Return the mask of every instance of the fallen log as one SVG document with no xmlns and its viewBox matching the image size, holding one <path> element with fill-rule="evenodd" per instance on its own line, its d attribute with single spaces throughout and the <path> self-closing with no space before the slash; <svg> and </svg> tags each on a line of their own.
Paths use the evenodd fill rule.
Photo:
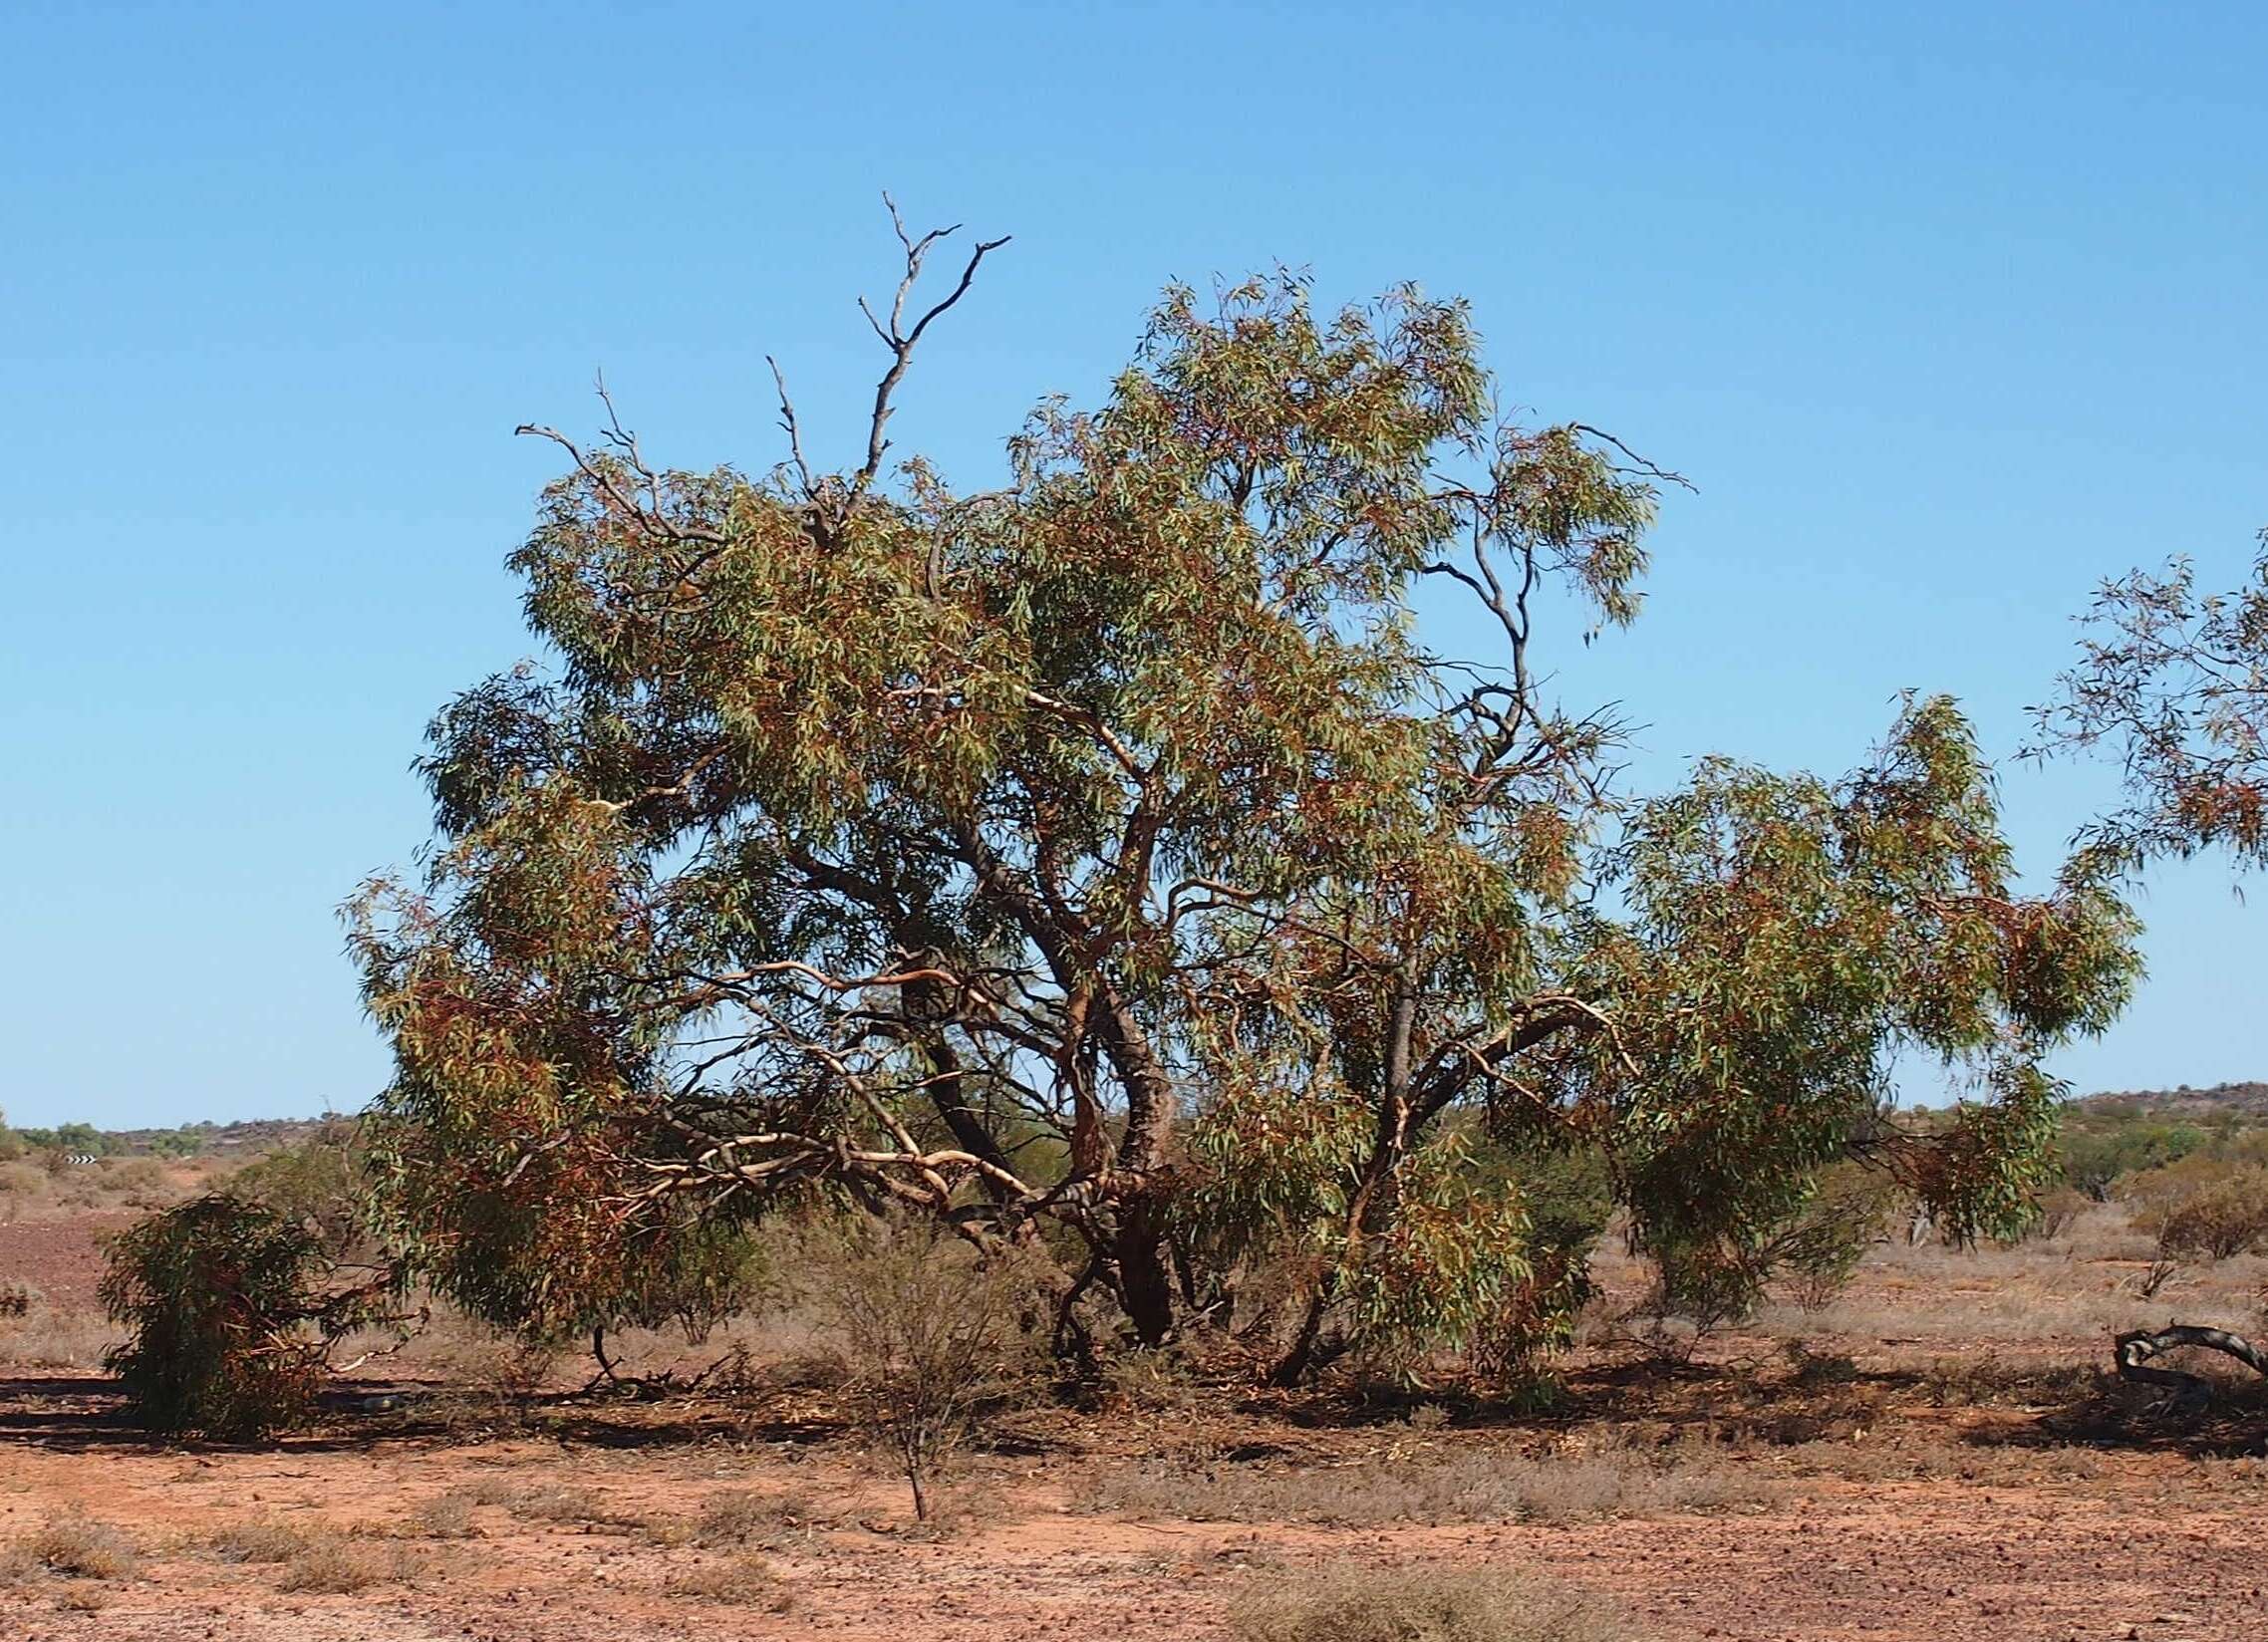
<svg viewBox="0 0 2268 1642">
<path fill-rule="evenodd" d="M 2149 1366 L 2149 1360 L 2165 1352 L 2190 1346 L 2215 1351 L 2236 1359 L 2264 1376 L 2268 1376 L 2268 1354 L 2246 1338 L 2218 1328 L 2170 1323 L 2162 1329 L 2128 1331 L 2115 1337 L 2115 1365 L 2122 1380 L 2172 1387 L 2184 1397 L 2202 1400 L 2210 1396 L 2210 1383 L 2199 1376 L 2176 1370 Z"/>
</svg>

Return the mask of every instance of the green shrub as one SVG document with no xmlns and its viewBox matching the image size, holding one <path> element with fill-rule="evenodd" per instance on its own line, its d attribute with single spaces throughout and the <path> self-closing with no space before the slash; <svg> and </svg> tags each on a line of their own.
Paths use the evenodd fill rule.
<svg viewBox="0 0 2268 1642">
<path fill-rule="evenodd" d="M 265 1206 L 286 1219 L 310 1228 L 332 1259 L 345 1259 L 366 1239 L 372 1199 L 371 1181 L 355 1124 L 341 1119 L 327 1123 L 300 1144 L 277 1149 L 237 1173 L 228 1187 L 233 1196 Z"/>
<path fill-rule="evenodd" d="M 134 1415 L 152 1431 L 254 1439 L 299 1422 L 311 1411 L 324 1375 L 328 1346 L 346 1332 L 376 1319 L 382 1299 L 398 1291 L 394 1274 L 339 1292 L 325 1286 L 334 1269 L 312 1230 L 265 1207 L 217 1193 L 146 1218 L 114 1240 L 100 1293 L 113 1319 L 131 1327 L 131 1338 L 106 1356 L 106 1367 L 123 1381 Z"/>
<path fill-rule="evenodd" d="M 184 1127 L 169 1131 L 161 1131 L 151 1136 L 147 1144 L 150 1152 L 155 1156 L 167 1158 L 192 1158 L 202 1153 L 205 1143 L 204 1136 L 195 1130 Z"/>
</svg>

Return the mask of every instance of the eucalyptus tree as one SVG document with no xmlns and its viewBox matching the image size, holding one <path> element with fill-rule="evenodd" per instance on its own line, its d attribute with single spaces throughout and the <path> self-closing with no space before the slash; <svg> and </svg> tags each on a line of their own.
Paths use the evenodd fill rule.
<svg viewBox="0 0 2268 1642">
<path fill-rule="evenodd" d="M 2100 872 L 2139 873 L 2154 863 L 2220 850 L 2241 871 L 2268 862 L 2268 532 L 2264 532 L 2249 578 L 2231 592 L 2200 592 L 2192 562 L 2176 558 L 2161 574 L 2138 570 L 2102 584 L 2082 622 L 2080 654 L 2038 715 L 2040 754 L 2110 751 L 2121 763 L 2125 801 L 2084 830 L 2078 843 Z M 2169 1386 L 2183 1399 L 2207 1397 L 2210 1383 L 2184 1372 L 2148 1366 L 2161 1353 L 2191 1347 L 2215 1350 L 2268 1374 L 2268 1354 L 2246 1339 L 2216 1328 L 2170 1322 L 2164 1329 L 2126 1332 L 2115 1339 L 2114 1365 L 2127 1379 Z"/>
<path fill-rule="evenodd" d="M 350 912 L 371 1004 L 398 1062 L 373 1124 L 395 1214 L 433 1273 L 499 1317 L 572 1310 L 724 1227 L 813 1195 L 940 1216 L 977 1243 L 1036 1238 L 1059 1257 L 1063 1319 L 1100 1302 L 1146 1343 L 1234 1305 L 1242 1275 L 1265 1263 L 1294 1276 L 1281 1373 L 1355 1344 L 1409 1352 L 1495 1340 L 1514 1353 L 1563 1324 L 1574 1283 L 1485 1146 L 1600 1147 L 1641 1236 L 1738 1262 L 1828 1163 L 1856 1154 L 1893 1169 L 1968 1227 L 2019 1218 L 2050 1120 L 2042 1051 L 2116 1011 L 2133 972 L 2126 908 L 2078 871 L 2038 898 L 2016 895 L 1984 765 L 1949 702 L 1912 702 L 1874 759 L 1838 783 L 1713 762 L 1682 790 L 1636 805 L 1615 798 L 1616 722 L 1556 704 L 1540 671 L 1554 622 L 1584 642 L 1635 617 L 1661 472 L 1587 425 L 1504 419 L 1466 306 L 1405 289 L 1330 316 L 1280 272 L 1216 292 L 1169 289 L 1099 408 L 1049 400 L 1008 442 L 1004 483 L 967 492 L 886 436 L 912 355 L 1004 240 L 978 244 L 941 300 L 919 300 L 919 276 L 949 230 L 914 237 L 901 228 L 903 281 L 871 322 L 885 356 L 862 450 L 844 470 L 815 464 L 782 380 L 783 463 L 761 474 L 658 468 L 613 415 L 593 446 L 536 426 L 566 457 L 514 562 L 545 661 L 490 678 L 442 709 L 425 763 L 438 832 L 421 883 L 374 882 Z M 1980 1096 L 1944 1134 L 1907 1134 L 1883 1114 L 1888 1059 L 1915 1046 L 1974 1074 Z M 1469 607 L 1495 642 L 1477 655 L 1443 648 L 1424 588 Z"/>
</svg>

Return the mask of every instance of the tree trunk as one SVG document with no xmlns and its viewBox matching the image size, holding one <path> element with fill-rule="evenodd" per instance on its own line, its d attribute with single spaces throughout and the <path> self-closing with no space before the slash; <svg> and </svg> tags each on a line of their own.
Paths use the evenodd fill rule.
<svg viewBox="0 0 2268 1642">
<path fill-rule="evenodd" d="M 1165 1217 L 1158 1201 L 1146 1192 L 1122 1205 L 1114 1251 L 1126 1314 L 1144 1345 L 1161 1345 L 1172 1332 L 1176 1314 L 1170 1270 L 1165 1249 Z"/>
<path fill-rule="evenodd" d="M 1322 1322 L 1329 1300 L 1329 1274 L 1325 1273 L 1310 1296 L 1300 1328 L 1292 1344 L 1269 1375 L 1269 1383 L 1278 1389 L 1296 1386 L 1305 1375 L 1314 1357 Z"/>
</svg>

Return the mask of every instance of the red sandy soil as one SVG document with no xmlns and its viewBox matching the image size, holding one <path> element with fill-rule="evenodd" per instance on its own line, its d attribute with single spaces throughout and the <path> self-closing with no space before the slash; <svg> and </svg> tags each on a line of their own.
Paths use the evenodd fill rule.
<svg viewBox="0 0 2268 1642">
<path fill-rule="evenodd" d="M 1750 1364 L 1664 1375 L 1593 1364 L 1575 1374 L 1576 1415 L 1556 1421 L 1415 1427 L 1399 1415 L 1309 1403 L 1242 1403 L 1225 1394 L 1197 1409 L 1099 1417 L 1049 1413 L 961 1469 L 946 1533 L 911 1523 L 904 1491 L 810 1405 L 781 1392 L 740 1400 L 545 1401 L 520 1426 L 423 1405 L 371 1413 L 346 1396 L 320 1432 L 259 1448 L 162 1445 L 126 1426 L 111 1385 L 82 1371 L 0 1366 L 0 1548 L 55 1518 L 85 1517 L 123 1529 L 143 1555 L 132 1579 L 0 1578 L 0 1638 L 88 1642 L 582 1642 L 798 1637 L 939 1642 L 1152 1641 L 1232 1636 L 1227 1614 L 1241 1592 L 1335 1565 L 1501 1568 L 1507 1580 L 1543 1574 L 1615 1600 L 1638 1637 L 1786 1642 L 2079 1642 L 2252 1639 L 2268 1628 L 2268 1474 L 2255 1429 L 2182 1426 L 2095 1391 L 1981 1384 L 1974 1397 L 1881 1356 L 1909 1340 L 1826 1341 L 1858 1357 L 1849 1375 L 1806 1390 L 1762 1337 L 1731 1344 Z M 1642 1429 L 1740 1484 L 1712 1513 L 1673 1509 L 1606 1520 L 1345 1527 L 1137 1519 L 1084 1509 L 1091 1477 L 1202 1444 L 1222 1459 L 1340 1488 L 1333 1467 L 1608 1448 Z M 753 1491 L 780 1506 L 761 1548 L 790 1604 L 714 1601 L 665 1588 L 738 1553 L 670 1540 L 723 1491 Z M 206 1540 L 215 1527 L 269 1520 L 344 1531 L 386 1574 L 356 1594 L 293 1593 L 278 1564 L 224 1560 Z M 91 1304 L 97 1236 L 123 1215 L 0 1227 L 0 1265 L 63 1305 Z M 2020 1376 L 2099 1360 L 2102 1342 L 2075 1331 L 1974 1345 Z M 420 1508 L 465 1488 L 485 1489 L 463 1534 L 434 1533 Z M 597 1505 L 536 1521 L 511 1499 L 547 1489 L 585 1491 Z M 1893 1314 L 1911 1271 L 1866 1277 Z"/>
<path fill-rule="evenodd" d="M 30 1220 L 0 1226 L 0 1278 L 31 1285 L 57 1311 L 91 1311 L 99 1309 L 95 1291 L 102 1272 L 101 1240 L 142 1218 L 133 1211 L 78 1213 L 67 1218 Z"/>
<path fill-rule="evenodd" d="M 30 1580 L 0 1591 L 0 1635 L 13 1639 L 521 1639 L 826 1636 L 1014 1642 L 1100 1634 L 1121 1642 L 1228 1634 L 1222 1615 L 1240 1588 L 1325 1564 L 1501 1566 L 1509 1579 L 1533 1570 L 1620 1599 L 1640 1635 L 1824 1642 L 1829 1639 L 2251 1638 L 2268 1622 L 2268 1519 L 2257 1462 L 2199 1462 L 2175 1452 L 2116 1453 L 2086 1477 L 2043 1476 L 2035 1465 L 1996 1483 L 1999 1454 L 1983 1448 L 1972 1476 L 1864 1483 L 1813 1476 L 1734 1513 L 1575 1523 L 1347 1528 L 1134 1521 L 1071 1513 L 1051 1472 L 1075 1457 L 978 1458 L 960 1486 L 964 1525 L 927 1538 L 907 1522 L 903 1492 L 848 1452 L 742 1426 L 729 1408 L 654 1405 L 580 1415 L 543 1436 L 469 1442 L 352 1429 L 253 1450 L 159 1447 L 117 1424 L 113 1394 L 100 1381 L 22 1378 L 0 1385 L 0 1536 L 76 1512 L 127 1529 L 148 1558 L 132 1581 Z M 721 1553 L 662 1544 L 619 1521 L 524 1522 L 500 1505 L 474 1508 L 471 1538 L 424 1538 L 406 1525 L 422 1503 L 482 1480 L 508 1489 L 587 1488 L 619 1518 L 690 1519 L 721 1489 L 817 1503 L 828 1524 L 788 1529 L 766 1554 L 793 1601 L 785 1614 L 671 1595 L 662 1586 Z M 222 1523 L 265 1518 L 336 1525 L 382 1549 L 409 1545 L 417 1570 L 350 1596 L 279 1592 L 275 1567 L 219 1561 L 193 1537 Z M 1323 1464 L 1365 1437 L 1246 1421 L 1295 1458 Z M 1455 1433 L 1441 1440 L 1486 1446 L 1496 1435 Z"/>
</svg>

